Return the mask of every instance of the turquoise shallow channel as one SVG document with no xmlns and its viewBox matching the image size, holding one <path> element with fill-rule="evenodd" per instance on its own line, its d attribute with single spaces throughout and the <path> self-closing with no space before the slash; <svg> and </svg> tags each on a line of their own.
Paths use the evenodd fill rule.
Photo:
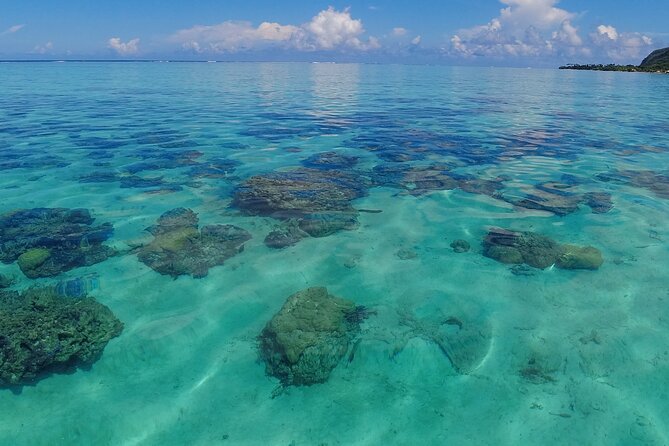
<svg viewBox="0 0 669 446">
<path fill-rule="evenodd" d="M 0 439 L 2 445 L 559 445 L 668 445 L 669 436 L 669 77 L 654 74 L 386 65 L 258 63 L 4 63 L 0 65 Z"/>
</svg>

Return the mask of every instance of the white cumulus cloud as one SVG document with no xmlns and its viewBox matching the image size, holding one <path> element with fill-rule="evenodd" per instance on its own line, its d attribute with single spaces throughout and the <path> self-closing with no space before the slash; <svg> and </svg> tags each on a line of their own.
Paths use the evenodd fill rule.
<svg viewBox="0 0 669 446">
<path fill-rule="evenodd" d="M 46 44 L 42 45 L 38 45 L 34 47 L 33 52 L 33 53 L 40 54 L 45 54 L 50 52 L 53 48 L 53 43 L 51 42 L 47 42 Z"/>
<path fill-rule="evenodd" d="M 253 48 L 266 43 L 287 42 L 294 38 L 299 31 L 297 27 L 288 25 L 284 26 L 277 23 L 263 22 L 258 27 L 254 27 L 248 22 L 227 21 L 220 24 L 208 26 L 199 25 L 179 31 L 171 37 L 172 41 L 181 43 L 183 48 L 191 49 L 198 53 L 207 50 L 215 52 L 234 52 Z"/>
<path fill-rule="evenodd" d="M 196 52 L 232 53 L 241 51 L 275 47 L 305 51 L 352 49 L 357 50 L 368 50 L 380 47 L 378 40 L 373 37 L 362 39 L 365 31 L 361 20 L 352 18 L 349 8 L 342 11 L 330 7 L 326 10 L 321 11 L 308 22 L 301 25 L 285 25 L 266 21 L 256 27 L 245 21 L 228 21 L 213 25 L 199 25 L 177 31 L 168 39 L 172 42 L 180 44 L 182 48 Z"/>
<path fill-rule="evenodd" d="M 615 27 L 608 25 L 609 26 L 603 25 L 599 25 L 597 28 L 597 32 L 599 36 L 604 36 L 609 39 L 614 41 L 618 40 L 618 33 Z"/>
<path fill-rule="evenodd" d="M 610 25 L 599 25 L 594 32 L 590 35 L 592 43 L 609 58 L 615 61 L 632 61 L 644 57 L 652 49 L 653 41 L 650 37 L 639 33 L 620 32 L 614 27 Z"/>
<path fill-rule="evenodd" d="M 494 18 L 487 24 L 461 30 L 451 38 L 451 51 L 464 56 L 539 56 L 560 53 L 574 53 L 581 51 L 582 39 L 572 21 L 576 14 L 557 7 L 558 0 L 500 0 L 506 7 L 500 10 L 499 16 Z"/>
<path fill-rule="evenodd" d="M 122 55 L 133 55 L 139 53 L 139 47 L 140 39 L 136 38 L 132 39 L 127 42 L 122 42 L 119 37 L 113 37 L 108 40 L 108 48 L 114 50 L 117 54 Z"/>
<path fill-rule="evenodd" d="M 542 29 L 549 29 L 566 21 L 574 18 L 575 14 L 559 8 L 555 7 L 559 0 L 499 0 L 504 4 L 509 6 L 501 10 L 499 20 L 508 26 L 522 29 L 531 26 Z"/>
<path fill-rule="evenodd" d="M 582 36 L 574 22 L 578 20 L 579 14 L 558 7 L 559 0 L 499 0 L 504 6 L 500 11 L 499 16 L 493 18 L 486 24 L 460 30 L 451 37 L 448 53 L 466 57 L 545 57 L 578 58 L 589 57 L 606 58 L 619 61 L 636 59 L 650 48 L 652 41 L 649 37 L 638 33 L 621 33 L 612 25 L 601 25 L 588 35 Z"/>
<path fill-rule="evenodd" d="M 401 27 L 394 27 L 392 33 L 395 36 L 403 36 L 407 34 L 407 30 L 405 28 Z"/>
</svg>

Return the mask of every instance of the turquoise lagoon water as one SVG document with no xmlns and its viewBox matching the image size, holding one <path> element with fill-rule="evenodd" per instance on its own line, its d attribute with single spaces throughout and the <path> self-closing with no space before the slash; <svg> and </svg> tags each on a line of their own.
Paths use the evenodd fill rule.
<svg viewBox="0 0 669 446">
<path fill-rule="evenodd" d="M 0 265 L 0 274 L 16 277 L 15 290 L 78 279 L 125 324 L 122 334 L 109 342 L 97 362 L 66 373 L 54 373 L 20 387 L 0 389 L 0 445 L 94 444 L 99 445 L 318 445 L 509 444 L 669 445 L 669 199 L 669 77 L 658 75 L 537 70 L 321 64 L 70 63 L 0 64 L 0 212 L 31 208 L 87 208 L 99 223 L 112 223 L 115 231 L 108 242 L 120 255 L 52 277 L 28 279 L 15 263 Z M 281 387 L 260 359 L 258 335 L 291 294 L 317 285 L 370 311 L 348 353 L 322 384 Z M 349 172 L 361 186 L 351 205 L 357 224 L 324 237 L 308 237 L 284 249 L 269 248 L 263 240 L 281 221 L 281 215 L 254 215 L 232 202 L 249 177 L 298 170 L 306 163 L 326 177 Z M 134 249 L 152 240 L 147 230 L 164 212 L 181 207 L 193 209 L 202 224 L 233 224 L 251 233 L 243 251 L 209 270 L 205 277 L 162 275 L 139 261 Z M 542 269 L 501 263 L 483 255 L 485 234 L 494 227 L 543 234 L 559 242 L 598 248 L 605 262 L 596 270 Z M 466 329 L 471 336 L 444 349 L 434 332 L 435 315 L 450 317 L 447 330 Z M 330 151 L 351 163 L 329 170 L 314 160 Z M 458 254 L 449 245 L 458 238 L 469 242 L 472 250 Z M 594 192 L 599 203 L 587 202 Z"/>
</svg>

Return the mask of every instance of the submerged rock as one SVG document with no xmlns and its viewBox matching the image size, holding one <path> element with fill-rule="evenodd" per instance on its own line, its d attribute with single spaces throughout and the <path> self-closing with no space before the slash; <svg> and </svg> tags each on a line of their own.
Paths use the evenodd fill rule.
<svg viewBox="0 0 669 446">
<path fill-rule="evenodd" d="M 490 180 L 452 173 L 447 165 L 435 164 L 428 166 L 415 166 L 382 164 L 374 167 L 372 173 L 372 177 L 376 185 L 396 188 L 405 190 L 409 195 L 420 196 L 435 191 L 460 189 L 468 193 L 486 195 L 496 198 L 503 186 L 503 181 L 500 177 Z"/>
<path fill-rule="evenodd" d="M 601 181 L 610 182 L 642 188 L 650 191 L 660 198 L 669 199 L 669 171 L 659 172 L 648 170 L 637 171 L 633 170 L 626 170 L 622 171 L 615 171 L 607 173 L 598 174 L 596 178 Z"/>
<path fill-rule="evenodd" d="M 412 167 L 404 165 L 384 165 L 378 165 L 373 168 L 373 178 L 376 185 L 397 188 L 406 190 L 409 194 L 417 196 L 425 194 L 432 191 L 457 189 L 459 182 L 449 172 L 449 167 L 441 165 L 435 165 L 419 167 Z"/>
<path fill-rule="evenodd" d="M 7 288 L 11 287 L 13 285 L 15 281 L 14 277 L 9 276 L 2 274 L 0 274 L 0 289 Z"/>
<path fill-rule="evenodd" d="M 311 156 L 301 163 L 306 167 L 318 169 L 349 169 L 354 167 L 358 162 L 359 158 L 355 156 L 349 156 L 333 151 L 328 152 L 323 152 Z"/>
<path fill-rule="evenodd" d="M 300 232 L 296 232 L 294 228 L 275 229 L 266 239 L 268 246 L 277 247 L 288 246 L 300 240 L 297 235 L 307 234 L 313 237 L 325 237 L 342 230 L 352 230 L 358 227 L 357 216 L 359 212 L 352 207 L 352 200 L 365 196 L 370 185 L 364 177 L 354 172 L 299 168 L 291 171 L 266 174 L 249 178 L 235 191 L 233 205 L 248 215 L 266 216 L 285 221 L 295 220 Z"/>
<path fill-rule="evenodd" d="M 264 240 L 265 245 L 271 248 L 279 249 L 295 245 L 297 243 L 304 238 L 310 236 L 300 228 L 298 222 L 295 220 L 290 220 L 280 226 L 275 227 L 266 237 Z"/>
<path fill-rule="evenodd" d="M 191 209 L 177 208 L 163 214 L 158 220 L 158 224 L 147 229 L 154 237 L 153 241 L 147 245 L 140 248 L 138 254 L 139 260 L 161 274 L 168 275 L 176 278 L 180 275 L 191 275 L 197 278 L 206 277 L 209 269 L 215 266 L 223 264 L 226 260 L 243 251 L 244 243 L 252 238 L 250 233 L 241 228 L 231 225 L 211 225 L 205 226 L 198 230 L 198 217 Z"/>
<path fill-rule="evenodd" d="M 299 228 L 310 236 L 318 238 L 331 235 L 342 230 L 355 230 L 359 225 L 355 212 L 323 212 L 306 215 L 299 220 Z"/>
<path fill-rule="evenodd" d="M 260 357 L 265 362 L 267 374 L 280 379 L 283 385 L 308 385 L 324 382 L 346 353 L 352 340 L 359 331 L 359 324 L 369 315 L 363 307 L 357 307 L 352 301 L 329 295 L 325 287 L 314 287 L 295 293 L 288 298 L 281 309 L 268 323 L 260 334 Z"/>
<path fill-rule="evenodd" d="M 460 239 L 453 241 L 450 245 L 454 252 L 458 253 L 462 253 L 467 252 L 471 249 L 470 244 L 465 240 Z"/>
<path fill-rule="evenodd" d="M 36 208 L 13 211 L 0 216 L 0 261 L 7 264 L 16 261 L 23 272 L 28 278 L 49 277 L 78 267 L 91 265 L 105 260 L 116 252 L 113 249 L 102 244 L 113 234 L 113 227 L 109 222 L 98 226 L 91 226 L 94 220 L 87 209 L 43 208 Z"/>
<path fill-rule="evenodd" d="M 600 251 L 593 247 L 583 247 L 566 244 L 562 246 L 562 251 L 556 262 L 556 266 L 563 269 L 583 269 L 596 270 L 602 265 L 603 259 Z"/>
<path fill-rule="evenodd" d="M 593 247 L 581 247 L 573 245 L 562 245 L 545 236 L 531 232 L 517 232 L 498 228 L 494 228 L 489 231 L 483 243 L 483 252 L 485 256 L 506 264 L 526 264 L 535 268 L 544 269 L 552 265 L 564 269 L 587 269 L 594 270 L 599 268 L 603 262 L 601 252 Z"/>
<path fill-rule="evenodd" d="M 604 192 L 591 192 L 584 194 L 584 200 L 586 204 L 590 207 L 593 213 L 597 214 L 606 213 L 610 211 L 613 207 L 613 203 L 611 198 L 611 194 Z"/>
<path fill-rule="evenodd" d="M 90 292 L 99 288 L 99 277 L 95 274 L 90 274 L 85 276 L 59 281 L 53 288 L 58 295 L 71 298 L 82 298 L 87 296 Z"/>
<path fill-rule="evenodd" d="M 204 178 L 217 179 L 228 178 L 241 163 L 237 161 L 224 158 L 214 158 L 191 168 L 188 174 L 191 178 Z"/>
<path fill-rule="evenodd" d="M 4 387 L 27 384 L 35 381 L 48 372 L 63 371 L 94 362 L 99 357 L 109 340 L 119 335 L 123 329 L 123 325 L 108 308 L 91 298 L 69 299 L 61 297 L 51 289 L 31 288 L 21 294 L 7 291 L 0 291 L 0 386 Z"/>
<path fill-rule="evenodd" d="M 411 248 L 402 248 L 397 251 L 396 251 L 395 255 L 401 260 L 411 260 L 417 258 L 418 256 L 417 252 L 413 249 Z"/>
<path fill-rule="evenodd" d="M 368 186 L 363 178 L 354 173 L 331 170 L 327 171 L 303 168 L 290 171 L 265 174 L 252 177 L 248 179 L 235 191 L 233 205 L 248 215 L 267 216 L 280 219 L 295 217 L 300 217 L 310 214 L 329 211 L 355 212 L 351 205 L 351 201 L 366 195 Z"/>
<path fill-rule="evenodd" d="M 572 185 L 558 182 L 545 182 L 533 186 L 532 192 L 519 199 L 507 197 L 503 197 L 504 200 L 516 206 L 528 209 L 541 210 L 550 212 L 560 216 L 564 216 L 578 211 L 581 204 L 585 204 L 590 207 L 592 212 L 598 214 L 609 212 L 613 207 L 613 205 L 610 194 L 605 192 L 590 192 L 583 194 L 574 192 Z"/>
</svg>

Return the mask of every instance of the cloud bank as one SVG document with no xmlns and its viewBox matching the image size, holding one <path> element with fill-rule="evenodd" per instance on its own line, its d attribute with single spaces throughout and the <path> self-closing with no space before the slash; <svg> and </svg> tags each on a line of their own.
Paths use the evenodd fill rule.
<svg viewBox="0 0 669 446">
<path fill-rule="evenodd" d="M 500 0 L 506 7 L 502 8 L 498 17 L 493 18 L 486 24 L 460 30 L 451 37 L 447 52 L 454 56 L 469 58 L 481 57 L 496 58 L 521 57 L 607 57 L 616 61 L 639 58 L 650 50 L 653 42 L 649 37 L 636 33 L 620 33 L 611 25 L 600 25 L 593 32 L 583 36 L 574 23 L 580 15 L 558 7 L 559 0 Z"/>
<path fill-rule="evenodd" d="M 113 37 L 108 40 L 108 48 L 112 49 L 119 55 L 125 56 L 130 55 L 136 55 L 139 51 L 139 45 L 140 39 L 136 38 L 132 39 L 127 42 L 123 43 L 119 37 Z"/>
<path fill-rule="evenodd" d="M 300 25 L 284 25 L 272 22 L 264 22 L 257 26 L 245 21 L 227 21 L 214 25 L 198 25 L 178 31 L 168 38 L 170 42 L 179 44 L 183 49 L 199 53 L 232 53 L 276 47 L 301 51 L 318 51 L 351 50 L 365 51 L 379 48 L 379 41 L 375 37 L 363 38 L 365 31 L 361 20 L 352 18 L 349 8 L 342 11 L 330 7 L 326 10 L 321 11 L 307 23 Z"/>
</svg>

